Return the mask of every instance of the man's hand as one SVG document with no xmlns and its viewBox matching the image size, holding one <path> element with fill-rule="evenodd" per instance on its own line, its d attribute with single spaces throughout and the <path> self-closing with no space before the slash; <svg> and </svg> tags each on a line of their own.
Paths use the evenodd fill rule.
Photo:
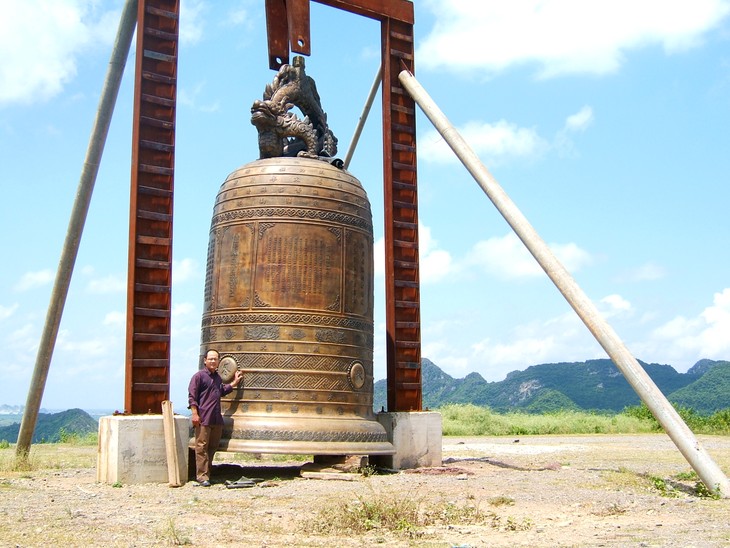
<svg viewBox="0 0 730 548">
<path fill-rule="evenodd" d="M 196 427 L 200 424 L 200 418 L 196 407 L 191 407 L 191 416 L 192 424 L 195 428 Z"/>
<path fill-rule="evenodd" d="M 238 368 L 234 374 L 234 377 L 231 383 L 232 387 L 237 387 L 240 381 L 242 380 L 243 376 L 243 372 L 239 369 Z"/>
</svg>

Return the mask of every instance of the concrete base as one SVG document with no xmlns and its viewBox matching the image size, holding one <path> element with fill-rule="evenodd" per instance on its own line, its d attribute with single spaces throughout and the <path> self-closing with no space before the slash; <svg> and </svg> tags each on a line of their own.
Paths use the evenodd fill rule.
<svg viewBox="0 0 730 548">
<path fill-rule="evenodd" d="M 374 464 L 394 469 L 409 469 L 422 467 L 441 466 L 442 462 L 442 423 L 441 414 L 434 412 L 386 412 L 377 414 L 377 419 L 384 427 L 396 451 L 395 455 L 379 456 L 374 456 L 369 460 Z"/>
<path fill-rule="evenodd" d="M 161 483 L 169 483 L 163 422 L 162 415 L 140 415 L 124 416 L 101 416 L 99 423 L 97 470 L 97 481 L 107 483 L 135 484 L 152 482 Z M 187 478 L 190 417 L 174 415 L 179 476 L 184 484 Z"/>
</svg>

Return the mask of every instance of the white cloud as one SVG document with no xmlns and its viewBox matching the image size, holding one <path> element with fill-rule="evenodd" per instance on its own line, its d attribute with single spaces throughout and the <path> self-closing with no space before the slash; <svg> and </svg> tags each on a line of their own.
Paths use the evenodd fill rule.
<svg viewBox="0 0 730 548">
<path fill-rule="evenodd" d="M 653 330 L 646 340 L 636 345 L 638 355 L 650 357 L 645 359 L 662 363 L 669 363 L 681 370 L 688 368 L 701 358 L 718 359 L 728 359 L 730 355 L 730 339 L 727 335 L 730 330 L 730 288 L 725 288 L 722 292 L 714 294 L 713 305 L 707 307 L 695 317 L 677 316 Z"/>
<path fill-rule="evenodd" d="M 577 155 L 577 151 L 572 139 L 572 135 L 585 132 L 592 124 L 594 120 L 594 116 L 593 109 L 589 106 L 584 106 L 578 112 L 567 117 L 563 128 L 556 133 L 552 146 L 562 157 L 573 157 Z"/>
<path fill-rule="evenodd" d="M 431 236 L 431 228 L 420 222 L 419 227 L 419 269 L 420 283 L 429 283 L 436 282 L 445 278 L 450 274 L 454 273 L 456 268 L 449 252 L 438 247 L 438 241 Z M 374 274 L 376 278 L 385 276 L 385 261 L 384 238 L 380 237 L 374 244 Z"/>
<path fill-rule="evenodd" d="M 535 364 L 569 361 L 579 361 L 606 356 L 585 326 L 572 310 L 546 321 L 534 321 L 517 326 L 497 339 L 493 337 L 485 337 L 467 346 L 462 347 L 453 342 L 459 335 L 453 332 L 444 334 L 439 338 L 429 338 L 429 334 L 424 333 L 424 344 L 422 354 L 452 376 L 461 377 L 472 371 L 477 371 L 488 381 L 502 380 L 510 371 L 521 370 Z M 463 326 L 457 327 L 453 331 L 462 330 Z"/>
<path fill-rule="evenodd" d="M 457 0 L 425 0 L 422 4 L 433 12 L 437 21 L 432 31 L 423 41 L 417 51 L 421 69 L 462 71 L 483 78 L 511 66 L 529 64 L 536 66 L 539 78 L 575 73 L 607 74 L 618 70 L 626 52 L 632 49 L 657 45 L 672 53 L 696 46 L 706 33 L 718 25 L 730 12 L 728 0 L 697 0 L 690 2 L 675 0 L 618 0 L 611 2 L 587 2 L 580 0 L 528 0 L 520 2 L 509 2 Z"/>
<path fill-rule="evenodd" d="M 126 312 L 113 311 L 106 314 L 103 321 L 103 325 L 107 325 L 115 327 L 121 327 L 126 325 Z"/>
<path fill-rule="evenodd" d="M 632 312 L 632 306 L 630 302 L 617 294 L 611 294 L 601 299 L 599 304 L 603 305 L 600 310 L 602 314 L 606 319 L 620 314 Z"/>
<path fill-rule="evenodd" d="M 173 318 L 177 319 L 185 317 L 191 314 L 196 311 L 196 307 L 192 303 L 188 302 L 181 303 L 176 303 L 173 305 L 171 313 Z"/>
<path fill-rule="evenodd" d="M 79 341 L 70 340 L 65 337 L 59 337 L 57 344 L 57 348 L 65 352 L 71 352 L 85 358 L 102 356 L 107 353 L 108 346 L 107 341 L 100 339 L 91 339 Z M 69 335 L 66 331 L 65 335 Z"/>
<path fill-rule="evenodd" d="M 376 279 L 381 278 L 385 276 L 385 259 L 384 240 L 384 236 L 374 242 L 374 275 Z"/>
<path fill-rule="evenodd" d="M 14 314 L 18 307 L 17 303 L 10 306 L 6 306 L 0 305 L 0 320 L 4 320 L 8 318 Z"/>
<path fill-rule="evenodd" d="M 29 272 L 25 273 L 21 278 L 21 280 L 14 286 L 14 290 L 20 292 L 47 285 L 54 280 L 54 273 L 50 270 L 41 270 L 43 271 Z"/>
<path fill-rule="evenodd" d="M 553 337 L 548 335 L 540 338 L 526 338 L 505 343 L 492 343 L 488 340 L 473 345 L 472 349 L 475 354 L 489 354 L 489 361 L 495 364 L 513 364 L 514 367 L 524 368 L 525 364 L 530 364 L 543 363 L 548 360 L 551 350 L 555 345 L 555 341 Z"/>
<path fill-rule="evenodd" d="M 180 88 L 178 91 L 178 103 L 180 104 L 202 112 L 210 113 L 219 111 L 220 107 L 220 102 L 216 100 L 216 101 L 201 104 L 200 99 L 203 95 L 203 90 L 205 86 L 205 82 L 198 82 L 192 90 L 188 90 L 187 88 Z"/>
<path fill-rule="evenodd" d="M 40 331 L 33 323 L 27 323 L 7 334 L 2 342 L 5 351 L 17 362 L 25 363 L 32 368 L 32 361 L 35 357 L 39 345 Z"/>
<path fill-rule="evenodd" d="M 563 127 L 556 133 L 552 142 L 540 135 L 536 129 L 520 127 L 505 120 L 501 120 L 493 124 L 473 121 L 468 122 L 456 130 L 485 165 L 494 166 L 536 160 L 552 150 L 571 155 L 576 151 L 569 135 L 584 132 L 592 125 L 594 118 L 593 109 L 589 106 L 583 106 L 579 111 L 567 117 Z M 433 129 L 424 133 L 419 139 L 420 158 L 429 163 L 459 163 L 458 158 L 438 132 Z"/>
<path fill-rule="evenodd" d="M 476 266 L 500 278 L 507 279 L 537 277 L 545 274 L 539 265 L 516 235 L 511 232 L 502 237 L 495 237 L 475 243 L 466 260 L 467 264 Z M 589 253 L 581 249 L 575 242 L 565 244 L 549 244 L 550 249 L 556 257 L 568 271 L 575 272 L 592 261 Z"/>
<path fill-rule="evenodd" d="M 229 27 L 242 27 L 237 30 L 239 33 L 241 30 L 250 31 L 256 25 L 265 24 L 263 17 L 258 15 L 256 11 L 250 9 L 252 2 L 251 0 L 243 0 L 229 7 L 228 13 L 222 25 Z"/>
<path fill-rule="evenodd" d="M 119 21 L 119 12 L 100 12 L 95 2 L 80 0 L 56 0 L 52 2 L 40 0 L 25 0 L 21 2 L 3 2 L 3 13 L 0 24 L 0 104 L 21 103 L 29 104 L 48 99 L 58 94 L 69 81 L 75 77 L 77 71 L 78 57 L 84 52 L 96 47 L 101 43 L 110 44 L 117 31 L 108 31 L 114 20 Z"/>
<path fill-rule="evenodd" d="M 206 2 L 199 0 L 185 0 L 180 3 L 180 22 L 179 37 L 181 42 L 185 44 L 193 44 L 197 43 L 202 39 L 205 20 L 203 16 L 208 8 Z"/>
<path fill-rule="evenodd" d="M 653 281 L 666 277 L 666 270 L 662 266 L 652 262 L 648 262 L 628 272 L 620 278 L 623 279 L 621 280 L 634 282 Z"/>
<path fill-rule="evenodd" d="M 592 108 L 588 106 L 583 106 L 581 110 L 574 114 L 569 116 L 566 120 L 565 127 L 565 131 L 578 132 L 583 132 L 592 124 L 594 117 Z"/>
<path fill-rule="evenodd" d="M 98 294 L 102 294 L 126 292 L 127 288 L 127 280 L 119 275 L 109 275 L 103 278 L 90 280 L 87 286 L 87 290 L 91 293 Z"/>
<path fill-rule="evenodd" d="M 173 260 L 172 270 L 173 280 L 173 284 L 181 283 L 193 279 L 197 279 L 199 274 L 198 269 L 198 265 L 196 261 L 190 258 L 185 258 L 181 260 Z"/>
<path fill-rule="evenodd" d="M 445 278 L 452 273 L 454 268 L 451 256 L 449 252 L 438 248 L 438 241 L 432 238 L 431 233 L 431 228 L 419 223 L 419 274 L 421 283 L 435 282 Z"/>
<path fill-rule="evenodd" d="M 533 129 L 521 128 L 504 120 L 492 124 L 472 121 L 457 130 L 468 144 L 485 164 L 498 165 L 518 159 L 533 159 L 540 156 L 549 148 L 549 144 Z M 428 162 L 439 163 L 458 162 L 456 155 L 436 130 L 430 130 L 419 138 L 419 157 Z"/>
</svg>

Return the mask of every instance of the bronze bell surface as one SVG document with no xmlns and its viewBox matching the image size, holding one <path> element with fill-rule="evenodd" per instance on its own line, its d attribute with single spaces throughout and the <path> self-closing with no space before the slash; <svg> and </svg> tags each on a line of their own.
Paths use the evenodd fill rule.
<svg viewBox="0 0 730 548">
<path fill-rule="evenodd" d="M 373 412 L 373 233 L 371 207 L 361 183 L 336 161 L 319 156 L 331 153 L 336 140 L 326 127 L 324 112 L 301 99 L 296 83 L 306 78 L 302 59 L 292 67 L 284 65 L 261 101 L 255 101 L 252 119 L 258 128 L 261 159 L 246 164 L 229 175 L 217 194 L 210 231 L 201 337 L 201 356 L 211 348 L 220 351 L 219 375 L 228 383 L 237 368 L 244 372 L 242 385 L 221 400 L 225 424 L 220 451 L 326 455 L 382 455 L 396 452 Z M 276 128 L 274 134 L 264 135 L 272 112 L 292 125 L 291 104 L 298 104 L 307 115 L 303 122 L 315 130 L 314 137 L 297 140 L 298 136 Z M 271 156 L 272 142 L 278 151 L 292 150 L 292 156 Z"/>
</svg>

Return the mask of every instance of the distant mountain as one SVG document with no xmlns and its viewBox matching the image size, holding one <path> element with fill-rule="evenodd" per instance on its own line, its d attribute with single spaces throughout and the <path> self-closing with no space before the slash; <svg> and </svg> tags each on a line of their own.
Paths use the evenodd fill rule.
<svg viewBox="0 0 730 548">
<path fill-rule="evenodd" d="M 700 377 L 717 365 L 720 365 L 729 362 L 721 361 L 717 361 L 706 359 L 700 360 L 687 371 L 687 374 L 692 375 L 696 377 Z"/>
<path fill-rule="evenodd" d="M 681 406 L 691 408 L 701 414 L 713 414 L 716 410 L 730 407 L 730 361 L 718 361 L 704 369 L 705 373 L 692 383 L 672 393 L 668 398 L 673 402 Z M 702 360 L 706 362 L 710 360 Z"/>
<path fill-rule="evenodd" d="M 626 407 L 641 404 L 640 399 L 619 370 L 608 358 L 581 362 L 544 364 L 529 367 L 523 371 L 513 371 L 501 382 L 487 382 L 479 373 L 471 373 L 462 379 L 455 379 L 444 372 L 429 360 L 424 357 L 422 366 L 423 408 L 437 408 L 447 403 L 470 403 L 488 407 L 497 412 L 518 410 L 540 413 L 561 409 L 619 412 Z M 679 373 L 669 365 L 639 363 L 669 400 L 705 413 L 711 413 L 719 409 L 730 408 L 730 362 L 707 360 L 701 360 L 686 373 Z M 381 379 L 374 384 L 374 410 L 387 406 L 387 382 Z"/>
<path fill-rule="evenodd" d="M 24 406 L 18 405 L 14 405 L 0 404 L 0 415 L 14 415 L 23 413 Z"/>
<path fill-rule="evenodd" d="M 32 443 L 46 442 L 51 443 L 59 441 L 61 431 L 70 434 L 77 434 L 82 436 L 88 433 L 98 431 L 98 422 L 82 409 L 71 409 L 62 412 L 50 414 L 46 413 L 39 413 L 36 425 L 32 439 Z M 13 443 L 17 442 L 20 426 L 20 422 L 0 427 L 0 439 Z"/>
</svg>

